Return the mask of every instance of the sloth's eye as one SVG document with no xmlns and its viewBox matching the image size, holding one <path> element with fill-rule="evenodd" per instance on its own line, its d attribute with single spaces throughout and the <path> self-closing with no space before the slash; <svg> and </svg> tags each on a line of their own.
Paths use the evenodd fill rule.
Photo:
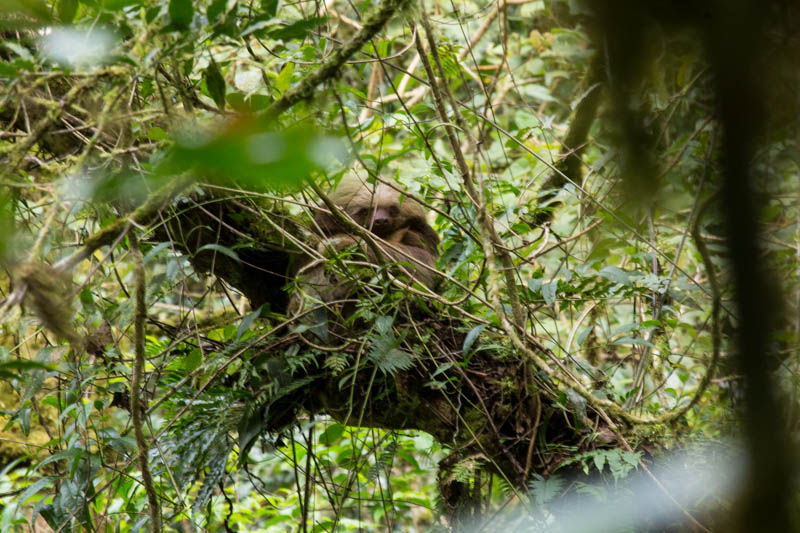
<svg viewBox="0 0 800 533">
<path fill-rule="evenodd" d="M 399 209 L 398 207 L 393 205 L 394 206 L 390 206 L 388 210 L 390 216 L 394 217 L 398 215 L 399 213 Z"/>
</svg>

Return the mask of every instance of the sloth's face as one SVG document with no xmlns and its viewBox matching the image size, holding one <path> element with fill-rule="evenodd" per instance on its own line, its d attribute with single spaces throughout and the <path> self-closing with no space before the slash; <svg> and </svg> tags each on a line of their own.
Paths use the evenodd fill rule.
<svg viewBox="0 0 800 533">
<path fill-rule="evenodd" d="M 368 229 L 378 236 L 384 238 L 388 236 L 401 227 L 403 221 L 400 215 L 400 208 L 396 205 L 389 205 L 387 206 L 377 206 L 373 208 L 362 208 L 358 210 L 352 215 L 355 221 L 360 225 Z"/>
</svg>

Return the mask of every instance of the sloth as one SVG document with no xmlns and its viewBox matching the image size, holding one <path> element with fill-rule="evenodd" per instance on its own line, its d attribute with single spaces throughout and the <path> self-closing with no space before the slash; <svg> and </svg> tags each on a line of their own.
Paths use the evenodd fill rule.
<svg viewBox="0 0 800 533">
<path fill-rule="evenodd" d="M 355 178 L 345 178 L 330 196 L 331 200 L 358 224 L 389 244 L 379 246 L 384 257 L 382 262 L 401 262 L 415 280 L 431 288 L 435 281 L 432 269 L 438 256 L 439 237 L 426 221 L 426 211 L 422 204 L 387 185 L 381 183 L 372 185 Z M 315 223 L 327 240 L 322 245 L 338 250 L 359 242 L 359 238 L 353 234 L 330 213 L 324 212 L 316 216 Z M 368 260 L 374 264 L 380 261 L 373 249 L 366 247 Z"/>
<path fill-rule="evenodd" d="M 354 248 L 360 257 L 360 263 L 373 265 L 396 264 L 392 271 L 406 277 L 408 283 L 417 282 L 430 288 L 434 288 L 436 280 L 433 270 L 438 254 L 439 237 L 426 220 L 426 209 L 419 202 L 384 184 L 370 184 L 353 177 L 346 177 L 330 195 L 331 201 L 359 225 L 372 234 L 379 253 L 348 227 L 327 211 L 319 213 L 313 220 L 322 239 L 317 248 L 323 257 L 333 257 L 349 248 Z M 340 274 L 333 273 L 326 265 L 327 260 L 321 259 L 307 264 L 297 271 L 299 288 L 319 303 L 328 304 L 352 297 L 359 283 Z M 304 306 L 296 294 L 290 307 L 295 313 Z M 352 304 L 342 315 L 351 315 L 354 308 Z"/>
</svg>

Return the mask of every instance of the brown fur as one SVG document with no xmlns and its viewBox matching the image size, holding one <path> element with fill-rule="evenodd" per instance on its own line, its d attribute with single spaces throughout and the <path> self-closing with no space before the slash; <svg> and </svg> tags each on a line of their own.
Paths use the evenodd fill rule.
<svg viewBox="0 0 800 533">
<path fill-rule="evenodd" d="M 375 250 L 327 211 L 315 216 L 315 223 L 324 238 L 318 245 L 318 251 L 324 256 L 331 257 L 350 247 L 356 247 L 368 263 L 377 265 L 387 263 L 401 263 L 394 272 L 410 282 L 416 281 L 433 289 L 436 279 L 429 267 L 433 269 L 437 256 L 438 236 L 426 221 L 424 206 L 383 184 L 374 186 L 355 179 L 345 178 L 330 196 L 331 200 L 357 223 L 372 233 L 380 253 L 380 258 Z M 304 310 L 306 301 L 329 304 L 349 298 L 358 288 L 359 280 L 332 272 L 323 258 L 306 263 L 296 270 L 295 275 L 300 281 L 298 289 L 290 300 L 289 314 L 298 314 Z M 326 322 L 324 310 L 317 304 L 317 309 L 305 309 L 312 313 L 312 320 L 321 325 Z M 336 312 L 344 316 L 351 314 L 354 308 L 352 303 L 336 306 Z M 314 329 L 320 338 L 325 338 L 327 333 L 321 334 L 317 329 L 328 330 L 324 327 Z"/>
<path fill-rule="evenodd" d="M 423 266 L 433 267 L 438 256 L 437 248 L 439 243 L 439 237 L 426 221 L 426 211 L 423 205 L 384 184 L 371 185 L 356 178 L 345 178 L 330 196 L 331 200 L 351 217 L 358 224 L 389 243 L 380 245 L 383 261 L 403 263 L 404 269 L 417 281 L 429 287 L 433 287 L 436 279 L 432 271 Z M 328 240 L 322 243 L 324 247 L 340 250 L 359 242 L 358 237 L 353 235 L 329 213 L 320 213 L 314 220 Z M 370 246 L 363 246 L 369 262 L 378 263 L 375 251 Z"/>
</svg>

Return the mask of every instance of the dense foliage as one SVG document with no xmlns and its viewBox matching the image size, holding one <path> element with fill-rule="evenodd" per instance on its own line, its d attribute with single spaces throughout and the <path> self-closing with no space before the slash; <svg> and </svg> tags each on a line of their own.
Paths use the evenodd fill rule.
<svg viewBox="0 0 800 533">
<path fill-rule="evenodd" d="M 622 52 L 605 34 L 609 15 L 563 0 L 356 3 L 217 0 L 16 0 L 0 5 L 0 251 L 4 271 L 0 279 L 0 413 L 4 424 L 0 446 L 0 529 L 128 531 L 164 526 L 186 531 L 431 531 L 453 526 L 550 528 L 558 521 L 558 502 L 571 493 L 602 503 L 638 490 L 623 483 L 632 476 L 649 476 L 663 499 L 684 488 L 685 477 L 670 485 L 652 465 L 680 448 L 682 464 L 729 465 L 730 439 L 737 437 L 736 410 L 745 390 L 734 333 L 740 327 L 725 225 L 727 205 L 719 193 L 725 162 L 713 63 L 694 32 L 651 20 L 646 45 Z M 437 293 L 392 282 L 385 272 L 355 275 L 364 292 L 342 346 L 322 345 L 303 321 L 287 315 L 286 299 L 298 287 L 284 277 L 318 242 L 312 221 L 322 193 L 350 175 L 396 184 L 431 207 L 430 222 L 441 238 Z M 773 373 L 782 403 L 795 406 L 800 264 L 796 76 L 781 61 L 796 54 L 797 36 L 775 44 L 769 81 L 792 80 L 765 97 L 767 130 L 751 159 L 757 186 L 760 258 L 782 291 L 763 364 Z M 689 520 L 701 528 L 722 527 L 713 506 L 731 506 L 733 481 L 710 475 L 718 488 L 675 503 L 652 527 Z M 639 531 L 632 512 L 610 520 Z M 791 411 L 784 422 L 787 436 L 795 429 Z"/>
</svg>

